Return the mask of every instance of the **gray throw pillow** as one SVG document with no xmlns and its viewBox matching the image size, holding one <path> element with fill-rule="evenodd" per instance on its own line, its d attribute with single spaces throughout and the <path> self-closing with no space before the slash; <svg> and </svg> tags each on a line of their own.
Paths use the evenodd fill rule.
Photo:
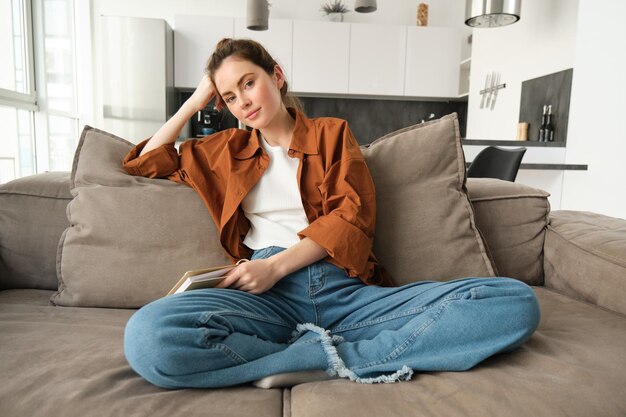
<svg viewBox="0 0 626 417">
<path fill-rule="evenodd" d="M 220 244 L 217 230 L 200 198 L 191 187 L 164 179 L 151 179 L 130 175 L 122 168 L 121 161 L 134 144 L 111 134 L 86 126 L 83 131 L 74 157 L 70 185 L 73 200 L 69 203 L 67 213 L 70 225 L 62 235 L 57 252 L 57 275 L 59 282 L 58 292 L 50 299 L 56 305 L 125 308 L 136 308 L 165 295 L 187 270 L 231 263 Z"/>
<path fill-rule="evenodd" d="M 457 114 L 453 113 L 442 118 L 402 129 L 384 136 L 363 149 L 364 156 L 373 178 L 376 190 L 377 214 L 374 252 L 380 262 L 389 272 L 396 284 L 401 285 L 422 280 L 437 280 L 442 281 L 465 277 L 489 277 L 497 275 L 475 223 L 473 210 L 467 195 L 465 161 L 459 133 Z"/>
</svg>

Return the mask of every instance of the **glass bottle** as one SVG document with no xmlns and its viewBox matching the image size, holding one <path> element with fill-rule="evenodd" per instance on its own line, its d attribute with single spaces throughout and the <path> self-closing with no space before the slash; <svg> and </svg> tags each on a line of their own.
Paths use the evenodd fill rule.
<svg viewBox="0 0 626 417">
<path fill-rule="evenodd" d="M 553 106 L 549 105 L 546 120 L 545 137 L 546 141 L 553 142 L 554 140 L 554 127 L 552 123 L 552 107 Z"/>
<path fill-rule="evenodd" d="M 547 108 L 549 106 L 545 105 L 544 104 L 543 109 L 541 124 L 539 131 L 539 135 L 538 140 L 540 142 L 544 142 L 547 140 L 546 133 L 546 128 Z"/>
</svg>

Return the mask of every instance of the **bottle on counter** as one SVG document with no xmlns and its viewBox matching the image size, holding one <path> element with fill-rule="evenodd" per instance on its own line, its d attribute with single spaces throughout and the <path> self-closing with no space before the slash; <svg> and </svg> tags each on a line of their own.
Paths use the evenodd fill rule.
<svg viewBox="0 0 626 417">
<path fill-rule="evenodd" d="M 544 142 L 547 140 L 546 135 L 546 128 L 547 110 L 548 106 L 544 104 L 543 109 L 541 124 L 539 130 L 538 142 Z"/>
<path fill-rule="evenodd" d="M 545 133 L 546 141 L 553 142 L 554 140 L 554 127 L 552 123 L 552 107 L 550 104 L 548 107 L 548 111 L 546 119 L 546 126 Z"/>
</svg>

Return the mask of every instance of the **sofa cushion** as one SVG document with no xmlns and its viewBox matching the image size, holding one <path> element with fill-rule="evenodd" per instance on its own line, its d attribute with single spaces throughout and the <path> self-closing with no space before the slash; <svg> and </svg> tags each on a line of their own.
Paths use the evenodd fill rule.
<svg viewBox="0 0 626 417">
<path fill-rule="evenodd" d="M 72 198 L 69 185 L 70 172 L 47 172 L 41 174 L 25 177 L 0 185 L 0 289 L 9 288 L 24 288 L 57 289 L 57 282 L 55 262 L 59 238 L 69 223 L 66 214 L 66 206 Z"/>
<path fill-rule="evenodd" d="M 574 298 L 593 303 L 626 315 L 626 220 L 589 212 L 563 210 L 551 213 L 545 245 L 544 266 L 546 273 L 546 285 Z"/>
<path fill-rule="evenodd" d="M 223 389 L 201 390 L 164 390 L 152 385 L 131 370 L 125 359 L 123 351 L 124 326 L 134 310 L 81 308 L 38 305 L 48 301 L 51 293 L 34 290 L 12 290 L 0 292 L 0 389 L 0 417 L 40 417 L 59 416 L 70 417 L 99 416 L 204 417 L 208 415 L 223 416 L 257 416 L 280 417 L 283 409 L 281 390 L 266 390 L 245 386 Z"/>
<path fill-rule="evenodd" d="M 60 241 L 57 257 L 58 292 L 50 300 L 57 305 L 129 308 L 138 307 L 165 295 L 187 270 L 225 264 L 230 262 L 219 242 L 217 231 L 200 199 L 191 187 L 163 179 L 151 179 L 128 175 L 120 163 L 133 144 L 123 139 L 87 126 L 82 133 L 73 162 L 70 185 L 73 200 L 69 203 L 67 212 L 71 226 L 66 229 Z"/>
<path fill-rule="evenodd" d="M 474 220 L 474 213 L 466 192 L 465 163 L 456 114 L 451 114 L 440 119 L 405 128 L 389 134 L 371 143 L 362 151 L 375 183 L 377 203 L 376 235 L 374 245 L 374 252 L 383 266 L 389 271 L 394 281 L 400 285 L 420 280 L 449 280 L 462 277 L 479 276 L 489 277 L 496 274 Z"/>
<path fill-rule="evenodd" d="M 291 414 L 300 417 L 339 416 L 345 417 L 379 416 L 416 416 L 449 417 L 483 416 L 584 417 L 613 417 L 626 415 L 626 356 L 623 351 L 626 344 L 626 320 L 623 315 L 571 299 L 541 287 L 535 287 L 542 314 L 540 325 L 528 342 L 512 352 L 493 356 L 467 372 L 447 372 L 415 373 L 411 381 L 392 384 L 363 385 L 344 380 L 307 383 L 291 388 Z"/>
<path fill-rule="evenodd" d="M 472 416 L 476 415 L 602 417 L 625 415 L 626 359 L 622 349 L 626 342 L 626 321 L 623 315 L 572 299 L 541 287 L 535 287 L 542 313 L 540 325 L 529 341 L 514 351 L 489 358 L 468 372 L 415 373 L 411 381 L 393 384 L 361 385 L 343 379 L 293 386 L 286 411 L 298 417 L 384 415 Z M 0 291 L 0 400 L 0 416 L 56 416 L 61 409 L 65 415 L 164 415 L 277 416 L 280 412 L 281 391 L 253 389 L 248 386 L 215 390 L 163 390 L 153 386 L 134 373 L 124 360 L 122 337 L 125 323 L 132 310 L 51 307 L 44 305 L 52 291 L 30 290 Z"/>
<path fill-rule="evenodd" d="M 329 380 L 339 378 L 338 376 L 331 376 L 323 370 L 315 370 L 311 371 L 300 371 L 285 373 L 281 373 L 268 376 L 253 382 L 252 385 L 259 388 L 269 389 L 270 388 L 288 388 L 300 384 L 308 382 Z"/>
<path fill-rule="evenodd" d="M 484 238 L 500 276 L 516 278 L 530 285 L 543 285 L 543 248 L 550 207 L 548 200 L 549 193 L 517 183 L 488 178 L 468 178 L 467 185 L 470 200 L 474 209 L 476 223 Z"/>
</svg>

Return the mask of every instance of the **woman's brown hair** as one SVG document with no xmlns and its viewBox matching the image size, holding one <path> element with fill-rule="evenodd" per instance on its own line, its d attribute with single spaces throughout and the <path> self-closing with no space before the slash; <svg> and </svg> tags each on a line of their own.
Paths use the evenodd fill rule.
<svg viewBox="0 0 626 417">
<path fill-rule="evenodd" d="M 247 60 L 260 67 L 270 76 L 274 74 L 274 67 L 278 64 L 262 45 L 255 41 L 247 39 L 238 39 L 224 38 L 218 42 L 213 53 L 209 58 L 206 65 L 205 71 L 215 86 L 214 74 L 228 56 L 235 56 Z M 299 99 L 288 92 L 288 84 L 286 79 L 280 91 L 283 102 L 286 107 L 293 107 L 302 113 L 303 107 Z M 220 108 L 226 105 L 218 92 L 216 95 L 216 106 Z"/>
</svg>

